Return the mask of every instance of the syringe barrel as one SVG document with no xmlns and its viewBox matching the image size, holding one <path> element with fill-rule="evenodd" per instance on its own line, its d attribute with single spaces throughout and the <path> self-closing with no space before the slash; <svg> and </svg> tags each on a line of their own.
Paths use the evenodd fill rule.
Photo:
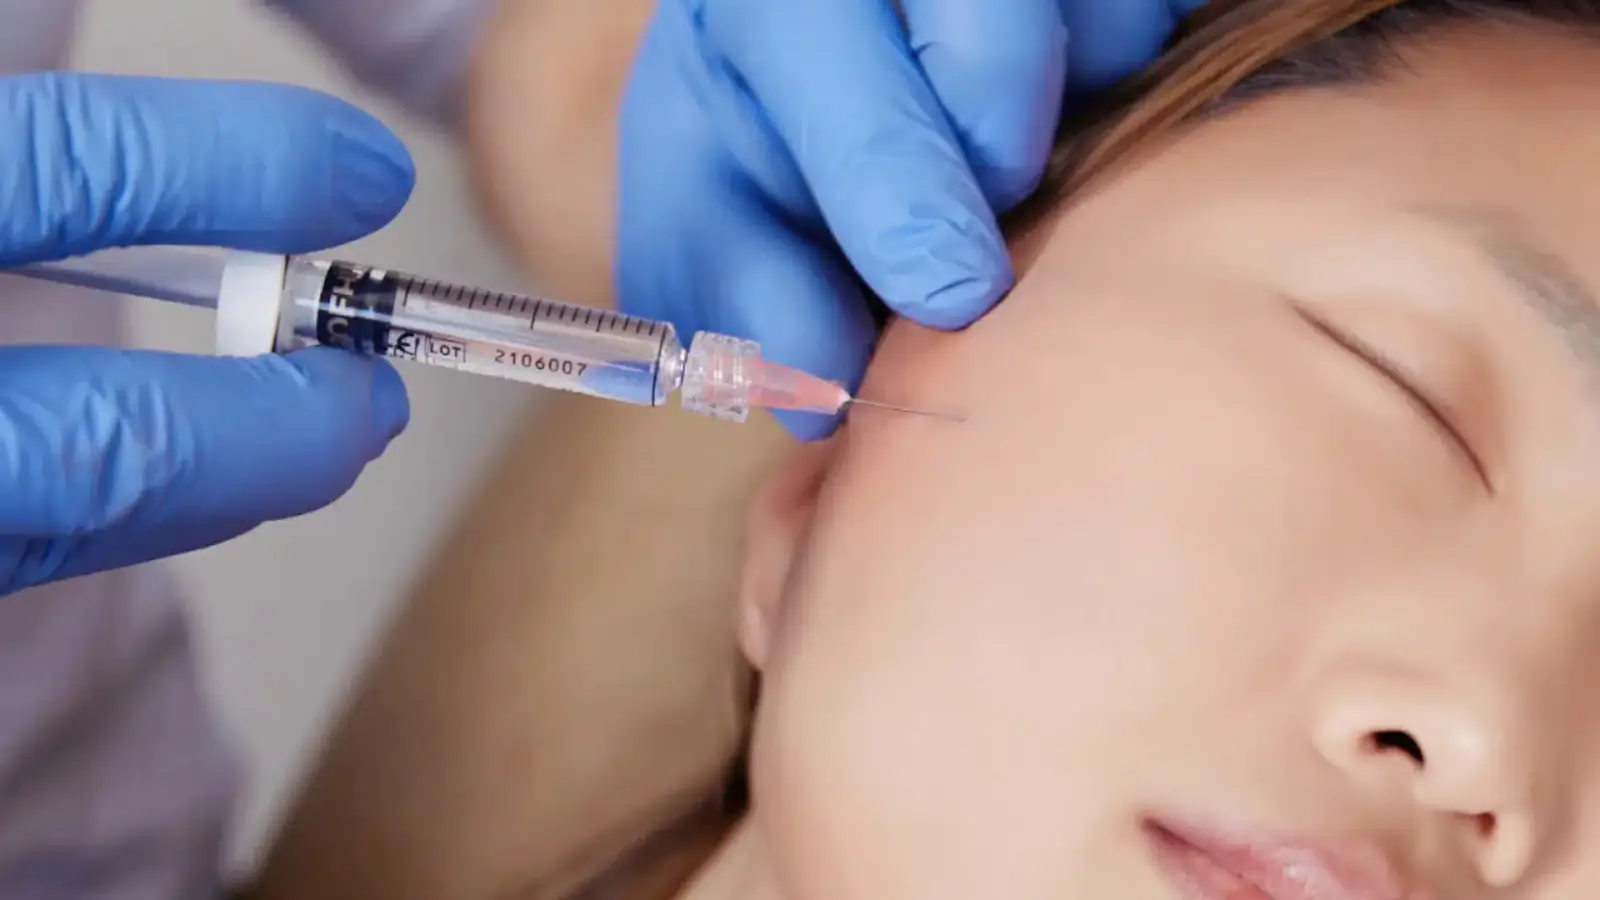
<svg viewBox="0 0 1600 900">
<path fill-rule="evenodd" d="M 715 333 L 699 332 L 687 350 L 671 324 L 524 295 L 475 289 L 350 262 L 190 247 L 143 247 L 98 252 L 84 257 L 8 270 L 20 275 L 98 290 L 216 308 L 217 351 L 225 355 L 248 356 L 325 345 L 362 353 L 477 373 L 642 405 L 660 406 L 681 388 L 684 408 L 696 413 L 741 422 L 759 405 L 790 409 L 837 406 L 836 386 L 763 362 L 757 342 Z M 818 397 L 801 397 L 795 385 L 810 385 Z"/>
<path fill-rule="evenodd" d="M 270 349 L 280 352 L 319 345 L 499 377 L 641 405 L 661 406 L 681 387 L 683 408 L 699 414 L 737 422 L 746 421 L 763 386 L 758 377 L 776 370 L 762 363 L 758 342 L 701 331 L 686 349 L 671 324 L 525 295 L 474 289 L 360 264 L 333 260 L 235 254 L 224 276 L 218 323 L 219 351 L 247 353 L 269 349 L 250 342 L 235 348 L 229 334 L 260 334 L 263 326 L 275 328 Z M 229 318 L 252 320 L 235 328 Z"/>
<path fill-rule="evenodd" d="M 529 295 L 473 289 L 384 269 L 335 260 L 283 257 L 272 350 L 283 353 L 315 344 L 516 380 L 541 386 L 648 406 L 664 405 L 681 383 L 685 351 L 672 325 L 601 310 L 564 304 Z M 267 259 L 235 255 L 242 281 L 256 276 L 250 268 L 268 266 Z M 226 282 L 219 308 L 219 349 L 227 350 L 224 324 L 231 302 Z M 257 287 L 234 294 L 260 294 Z"/>
</svg>

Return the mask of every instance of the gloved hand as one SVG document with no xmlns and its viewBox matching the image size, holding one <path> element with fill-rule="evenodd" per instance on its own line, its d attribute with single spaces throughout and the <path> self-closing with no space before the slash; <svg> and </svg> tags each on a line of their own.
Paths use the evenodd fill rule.
<svg viewBox="0 0 1600 900">
<path fill-rule="evenodd" d="M 1038 182 L 1057 126 L 1065 86 L 1092 89 L 1124 76 L 1154 57 L 1180 18 L 1205 0 L 900 0 L 903 20 L 893 0 L 660 0 L 633 70 L 621 121 L 621 186 L 616 285 L 624 311 L 672 321 L 680 330 L 715 329 L 762 341 L 765 356 L 856 387 L 877 334 L 857 276 L 895 312 L 936 328 L 962 328 L 989 309 L 1012 284 L 1013 272 L 994 216 L 1022 200 Z M 789 417 L 785 422 L 803 438 L 822 436 L 834 426 L 815 417 Z"/>
<path fill-rule="evenodd" d="M 406 424 L 410 410 L 402 382 L 389 365 L 323 347 L 284 357 L 240 360 L 76 347 L 0 347 L 0 592 L 189 551 L 237 536 L 263 522 L 311 511 L 336 499 Z M 349 241 L 384 225 L 405 205 L 415 179 L 406 149 L 378 122 L 342 102 L 298 88 L 48 74 L 0 78 L 0 268 L 125 244 L 205 244 L 274 252 L 308 252 Z M 10 279 L 0 291 L 27 284 Z M 26 302 L 0 294 L 0 303 Z"/>
</svg>

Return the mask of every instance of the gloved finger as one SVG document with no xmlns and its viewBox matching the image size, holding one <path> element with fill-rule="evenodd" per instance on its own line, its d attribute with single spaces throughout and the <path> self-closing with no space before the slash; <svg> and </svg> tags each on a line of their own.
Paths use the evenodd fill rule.
<svg viewBox="0 0 1600 900">
<path fill-rule="evenodd" d="M 1068 56 L 1067 79 L 1070 90 L 1097 91 L 1132 74 L 1157 57 L 1182 16 L 1204 4 L 1195 0 L 1118 0 L 1114 4 L 1098 0 L 1060 0 L 1062 17 L 1071 40 L 1071 50 Z"/>
<path fill-rule="evenodd" d="M 0 78 L 0 242 L 0 267 L 85 253 L 102 247 L 143 244 L 202 244 L 281 253 L 307 252 L 345 243 L 382 227 L 402 209 L 414 185 L 414 166 L 403 144 L 378 121 L 344 102 L 300 87 L 49 73 Z"/>
<path fill-rule="evenodd" d="M 624 152 L 619 177 L 620 209 L 617 223 L 615 285 L 621 308 L 627 312 L 670 319 L 687 341 L 694 330 L 720 331 L 760 341 L 766 357 L 853 387 L 862 378 L 876 335 L 876 324 L 860 287 L 837 251 L 824 242 L 812 241 L 777 218 L 769 198 L 752 185 L 727 176 L 716 131 L 694 127 L 700 109 L 678 92 L 657 98 L 630 90 L 619 125 Z M 835 419 L 810 415 L 782 415 L 781 422 L 802 440 L 822 436 L 835 428 Z M 635 156 L 628 147 L 659 147 L 666 134 L 676 163 L 672 178 L 659 177 L 658 159 Z M 646 40 L 640 56 L 663 52 L 659 34 Z M 682 226 L 686 212 L 694 216 L 695 227 L 686 231 Z"/>
<path fill-rule="evenodd" d="M 862 379 L 877 338 L 877 326 L 859 286 L 837 253 L 796 235 L 782 222 L 750 200 L 732 203 L 731 215 L 719 216 L 706 235 L 707 247 L 722 255 L 714 295 L 720 307 L 713 319 L 719 330 L 760 340 L 764 358 L 843 384 L 853 392 Z M 837 416 L 779 412 L 776 417 L 797 438 L 808 441 L 830 436 L 838 425 Z"/>
<path fill-rule="evenodd" d="M 234 534 L 239 527 L 301 514 L 322 507 L 344 493 L 365 465 L 378 456 L 409 419 L 409 408 L 401 379 L 387 363 L 327 348 L 248 359 L 228 359 L 90 348 L 16 347 L 0 349 L 0 369 L 7 375 L 0 402 L 0 536 L 31 539 L 70 538 L 39 564 L 50 571 L 66 564 L 68 554 L 96 554 L 96 534 L 113 531 L 123 543 L 117 551 L 144 560 L 166 553 L 175 534 L 206 543 Z"/>
<path fill-rule="evenodd" d="M 180 525 L 152 533 L 142 527 L 120 526 L 107 531 L 72 537 L 34 538 L 0 537 L 0 597 L 31 587 L 175 556 L 223 543 L 251 531 L 261 522 L 213 522 L 202 525 Z"/>
<path fill-rule="evenodd" d="M 992 206 L 1000 210 L 1010 209 L 1035 189 L 1052 147 L 1064 93 L 1068 38 L 1057 0 L 1009 0 L 1000 4 L 980 4 L 965 0 L 899 0 L 907 22 L 910 45 L 961 140 L 969 163 Z"/>
<path fill-rule="evenodd" d="M 673 179 L 639 179 L 639 214 L 619 218 L 619 247 L 654 248 L 645 238 L 662 233 L 659 217 L 679 208 L 700 210 L 692 238 L 672 245 L 670 254 L 640 258 L 636 266 L 620 259 L 616 272 L 618 293 L 626 310 L 630 297 L 646 302 L 663 282 L 675 285 L 694 304 L 674 319 L 681 329 L 703 328 L 760 341 L 764 357 L 852 387 L 861 380 L 876 337 L 876 325 L 859 287 L 838 255 L 790 231 L 755 195 L 727 189 L 696 177 L 693 168 Z M 837 425 L 833 418 L 810 415 L 783 415 L 780 420 L 801 440 L 825 436 Z M 703 190 L 708 196 L 685 196 Z"/>
<path fill-rule="evenodd" d="M 992 212 L 939 101 L 911 53 L 899 16 L 886 0 L 768 0 L 754 3 L 731 0 L 676 0 L 689 5 L 691 18 L 700 23 L 706 43 L 737 71 L 793 155 L 834 238 L 871 288 L 899 313 L 934 327 L 955 328 L 967 325 L 992 306 L 1013 282 L 1011 263 Z"/>
</svg>

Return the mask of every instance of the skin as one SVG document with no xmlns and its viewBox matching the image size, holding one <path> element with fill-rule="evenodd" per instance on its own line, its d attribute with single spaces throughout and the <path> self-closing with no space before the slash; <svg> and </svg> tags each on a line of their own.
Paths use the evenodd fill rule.
<svg viewBox="0 0 1600 900">
<path fill-rule="evenodd" d="M 670 687 L 685 665 L 722 659 L 721 597 L 738 590 L 738 643 L 765 675 L 753 762 L 756 811 L 685 893 L 684 900 L 970 900 L 971 896 L 1177 898 L 1151 866 L 1137 825 L 1152 810 L 1193 812 L 1381 847 L 1420 897 L 1573 899 L 1600 889 L 1600 793 L 1594 682 L 1600 497 L 1594 383 L 1558 337 L 1459 235 L 1418 211 L 1494 206 L 1600 285 L 1593 231 L 1600 50 L 1552 33 L 1475 27 L 1412 49 L 1405 76 L 1380 87 L 1278 97 L 1201 127 L 1095 189 L 1018 254 L 1022 284 L 998 311 L 959 336 L 892 328 L 865 387 L 868 396 L 966 413 L 960 426 L 862 411 L 833 445 L 798 451 L 754 504 L 738 586 L 711 579 L 672 596 L 701 596 L 684 639 L 601 647 L 618 630 L 591 611 L 658 594 L 630 589 L 722 564 L 738 539 L 717 530 L 780 439 L 744 450 L 725 491 L 612 495 L 644 543 L 663 526 L 705 535 L 703 566 L 647 556 L 637 572 L 605 575 L 513 528 L 537 505 L 575 547 L 614 537 L 614 522 L 567 516 L 587 503 L 570 487 L 646 426 L 640 417 L 572 429 L 529 428 L 424 585 L 374 666 L 268 868 L 266 896 L 493 898 L 547 876 L 554 859 L 625 821 L 616 772 L 651 803 L 710 771 L 733 739 L 721 705 Z M 511 230 L 519 252 L 567 278 L 563 294 L 607 299 L 604 213 L 574 246 L 532 212 Z M 1459 442 L 1397 385 L 1298 316 L 1284 297 L 1385 354 L 1447 418 Z M 609 206 L 604 165 L 541 200 L 508 179 L 502 209 L 547 201 L 560 216 Z M 555 102 L 528 113 L 544 141 L 607 146 L 612 125 Z M 1366 744 L 1373 728 L 1409 730 L 1426 751 L 1426 766 Z M 629 660 L 624 682 L 580 665 L 581 645 Z M 484 65 L 479 87 L 534 64 L 526 51 Z M 709 448 L 728 448 L 715 425 L 665 439 Z M 632 756 L 620 766 L 583 767 L 598 747 Z M 698 677 L 720 698 L 728 671 L 709 665 Z M 558 450 L 547 477 L 516 462 Z M 685 741 L 671 766 L 657 767 L 670 734 Z M 493 158 L 514 177 L 515 140 Z M 577 405 L 549 413 L 576 423 Z"/>
<path fill-rule="evenodd" d="M 1279 96 L 1200 126 L 1097 186 L 1024 252 L 1026 274 L 1014 294 L 983 322 L 955 336 L 897 324 L 874 361 L 865 395 L 967 415 L 959 425 L 860 410 L 832 448 L 800 454 L 757 506 L 741 597 L 741 644 L 765 676 L 753 754 L 754 816 L 688 897 L 700 900 L 965 900 L 972 897 L 1173 899 L 1139 831 L 1144 816 L 1172 812 L 1375 846 L 1393 861 L 1413 897 L 1570 899 L 1600 892 L 1600 708 L 1589 687 L 1600 677 L 1600 422 L 1594 374 L 1462 232 L 1427 211 L 1496 209 L 1598 286 L 1600 47 L 1553 31 L 1474 25 L 1408 50 L 1405 69 L 1381 86 Z M 1308 322 L 1296 307 L 1381 354 L 1449 423 L 1439 422 L 1397 381 Z M 1373 740 L 1383 730 L 1404 730 L 1422 747 L 1425 763 Z"/>
</svg>

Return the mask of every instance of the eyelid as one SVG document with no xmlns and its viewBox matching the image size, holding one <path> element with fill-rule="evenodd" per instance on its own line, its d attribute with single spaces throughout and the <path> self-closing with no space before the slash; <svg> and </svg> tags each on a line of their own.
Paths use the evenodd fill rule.
<svg viewBox="0 0 1600 900">
<path fill-rule="evenodd" d="M 1319 333 L 1362 361 L 1402 391 L 1422 415 L 1463 454 L 1486 489 L 1493 493 L 1493 484 L 1481 459 L 1459 429 L 1434 401 L 1430 399 L 1398 365 L 1368 343 L 1334 326 L 1295 302 L 1290 305 L 1297 316 Z"/>
</svg>

